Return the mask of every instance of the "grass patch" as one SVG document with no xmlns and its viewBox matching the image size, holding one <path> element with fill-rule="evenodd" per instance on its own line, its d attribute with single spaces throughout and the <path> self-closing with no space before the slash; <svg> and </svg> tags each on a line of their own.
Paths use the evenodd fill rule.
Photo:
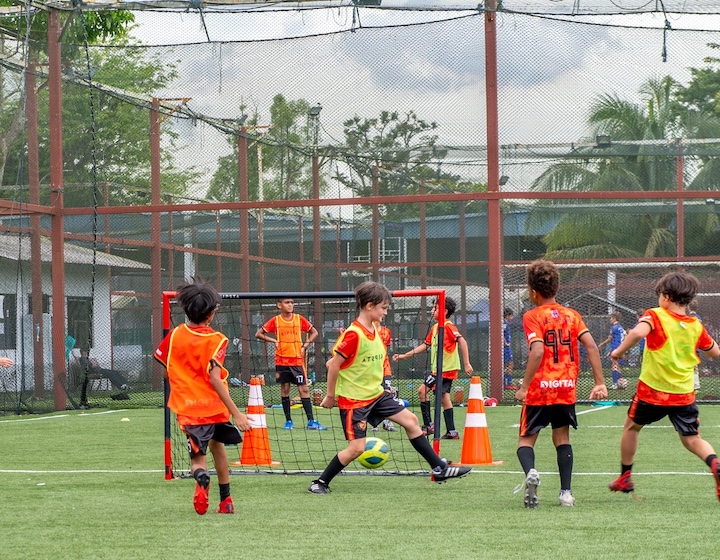
<svg viewBox="0 0 720 560">
<path fill-rule="evenodd" d="M 704 464 L 685 450 L 666 420 L 641 432 L 635 479 L 639 501 L 607 491 L 607 484 L 619 470 L 619 440 L 626 407 L 597 408 L 578 406 L 580 429 L 571 434 L 575 455 L 573 491 L 578 503 L 573 509 L 556 506 L 559 481 L 549 430 L 542 432 L 537 444 L 537 467 L 542 476 L 539 509 L 524 510 L 521 496 L 510 492 L 523 478 L 515 454 L 520 407 L 503 406 L 486 410 L 494 458 L 505 462 L 497 466 L 477 466 L 466 479 L 438 486 L 418 476 L 341 476 L 332 482 L 332 494 L 320 497 L 306 492 L 311 475 L 240 475 L 231 479 L 236 516 L 212 514 L 219 498 L 214 478 L 211 488 L 211 511 L 202 518 L 194 513 L 191 502 L 192 480 L 162 480 L 162 410 L 142 410 L 74 412 L 36 417 L 6 418 L 0 421 L 4 451 L 0 467 L 0 495 L 4 496 L 2 557 L 15 560 L 70 558 L 119 559 L 179 558 L 200 555 L 208 557 L 309 559 L 385 557 L 394 558 L 492 559 L 579 557 L 586 559 L 710 557 L 716 542 L 714 518 L 718 512 L 713 480 Z M 720 450 L 720 407 L 702 406 L 703 435 Z M 442 454 L 458 460 L 462 442 L 442 442 Z M 458 408 L 455 416 L 462 421 L 465 412 Z"/>
</svg>

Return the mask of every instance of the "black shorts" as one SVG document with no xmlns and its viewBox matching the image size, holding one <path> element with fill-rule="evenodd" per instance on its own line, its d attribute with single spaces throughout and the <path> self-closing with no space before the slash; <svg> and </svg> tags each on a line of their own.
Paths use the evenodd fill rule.
<svg viewBox="0 0 720 560">
<path fill-rule="evenodd" d="M 276 365 L 276 383 L 280 384 L 285 383 L 291 383 L 299 386 L 307 384 L 307 380 L 304 366 L 284 366 Z"/>
<path fill-rule="evenodd" d="M 436 375 L 429 374 L 424 381 L 424 385 L 430 389 L 435 391 L 436 383 Z M 442 378 L 442 393 L 450 393 L 452 385 L 453 379 L 446 378 Z"/>
<path fill-rule="evenodd" d="M 668 406 L 651 404 L 638 399 L 635 394 L 628 410 L 628 417 L 634 422 L 639 425 L 647 425 L 658 421 L 667 416 L 677 432 L 681 436 L 693 436 L 699 434 L 699 412 L 696 403 L 679 406 Z"/>
<path fill-rule="evenodd" d="M 577 420 L 576 416 L 575 405 L 558 404 L 556 405 L 523 405 L 521 415 L 519 436 L 523 437 L 535 434 L 549 425 L 554 429 L 566 426 L 571 426 L 577 430 Z"/>
<path fill-rule="evenodd" d="M 340 409 L 340 415 L 341 421 L 346 440 L 350 441 L 358 439 L 365 438 L 368 425 L 377 426 L 385 419 L 402 411 L 405 407 L 403 401 L 385 391 L 368 405 L 364 407 L 352 409 Z"/>
<path fill-rule="evenodd" d="M 189 425 L 181 427 L 186 436 L 188 451 L 191 458 L 199 454 L 206 455 L 208 446 L 210 439 L 228 445 L 236 445 L 242 443 L 242 437 L 240 432 L 236 426 L 229 422 L 222 423 L 199 425 Z"/>
</svg>

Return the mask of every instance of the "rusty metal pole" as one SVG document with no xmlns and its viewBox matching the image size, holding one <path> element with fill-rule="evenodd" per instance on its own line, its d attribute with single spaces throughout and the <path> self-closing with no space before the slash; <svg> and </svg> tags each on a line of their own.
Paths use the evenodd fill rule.
<svg viewBox="0 0 720 560">
<path fill-rule="evenodd" d="M 60 40 L 60 12 L 53 10 L 48 14 L 48 53 L 49 125 L 51 202 L 53 213 L 51 220 L 52 244 L 51 264 L 52 270 L 52 320 L 53 392 L 54 410 L 66 410 L 66 392 L 59 380 L 66 375 L 65 340 L 67 332 L 65 297 L 64 238 L 64 219 L 62 125 L 61 49 Z"/>
<path fill-rule="evenodd" d="M 490 395 L 498 400 L 502 399 L 502 376 L 503 322 L 502 310 L 503 298 L 502 275 L 502 254 L 503 232 L 500 202 L 499 197 L 488 199 L 488 272 L 489 294 L 489 363 Z M 496 0 L 488 0 L 485 4 L 485 48 L 487 147 L 488 193 L 499 193 L 499 139 L 497 59 Z"/>
<path fill-rule="evenodd" d="M 241 209 L 239 213 L 240 227 L 239 233 L 240 251 L 240 291 L 245 292 L 250 292 L 250 236 L 249 213 L 248 209 Z M 239 202 L 249 201 L 249 180 L 247 127 L 241 126 L 237 144 L 238 154 Z M 241 300 L 241 309 L 242 323 L 245 335 L 241 337 L 246 341 L 241 347 L 241 378 L 248 383 L 252 367 L 251 351 L 250 344 L 252 327 L 251 314 L 248 300 Z"/>
<path fill-rule="evenodd" d="M 32 301 L 31 310 L 32 317 L 34 380 L 34 396 L 40 400 L 45 397 L 44 377 L 44 341 L 43 306 L 41 240 L 40 229 L 41 223 L 39 214 L 33 214 L 30 218 L 31 232 L 30 230 L 31 252 L 30 260 L 32 273 L 31 284 Z M 25 73 L 28 160 L 29 203 L 36 205 L 40 205 L 40 187 L 38 125 L 36 71 L 37 65 L 31 61 Z"/>
<path fill-rule="evenodd" d="M 161 245 L 161 217 L 159 212 L 153 211 L 151 217 L 151 241 L 150 254 L 151 276 L 151 298 L 152 340 L 153 348 L 157 348 L 162 340 L 163 336 L 162 305 L 162 268 Z M 160 109 L 160 99 L 153 97 L 150 113 L 150 144 L 151 166 L 151 205 L 158 207 L 161 203 L 161 197 L 160 124 L 161 120 Z M 153 361 L 152 387 L 157 390 L 163 387 L 163 374 L 161 366 Z"/>
<path fill-rule="evenodd" d="M 316 292 L 321 290 L 321 230 L 320 207 L 316 204 L 312 208 L 313 224 L 313 288 Z M 312 166 L 312 197 L 314 201 L 320 201 L 320 174 L 318 153 L 317 146 L 314 146 L 311 160 Z"/>
<path fill-rule="evenodd" d="M 684 215 L 684 199 L 681 197 L 684 190 L 684 149 L 681 138 L 677 142 L 678 153 L 676 157 L 676 188 L 678 195 L 676 206 L 676 257 L 681 260 L 684 256 L 684 238 L 685 234 Z"/>
<path fill-rule="evenodd" d="M 378 204 L 372 204 L 372 224 L 371 247 L 371 253 L 370 260 L 372 264 L 372 279 L 377 282 L 379 278 L 380 246 L 380 213 Z M 376 164 L 372 169 L 372 196 L 379 196 L 379 170 Z"/>
</svg>

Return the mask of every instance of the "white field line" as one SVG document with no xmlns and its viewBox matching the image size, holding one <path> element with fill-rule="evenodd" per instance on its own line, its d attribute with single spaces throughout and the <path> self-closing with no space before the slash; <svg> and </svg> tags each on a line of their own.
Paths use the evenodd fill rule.
<svg viewBox="0 0 720 560">
<path fill-rule="evenodd" d="M 95 416 L 107 414 L 112 414 L 122 412 L 126 412 L 130 409 L 119 409 L 117 410 L 112 410 L 90 413 L 85 412 L 77 414 L 63 414 L 46 416 L 42 416 L 30 418 L 23 418 L 0 420 L 0 423 L 16 423 L 21 422 L 42 421 L 70 417 L 80 417 Z"/>
<path fill-rule="evenodd" d="M 82 470 L 78 469 L 58 470 L 44 470 L 12 469 L 0 469 L 0 474 L 82 474 L 95 473 L 106 474 L 149 473 L 163 473 L 164 469 L 158 469 L 138 470 L 134 469 L 128 470 L 112 470 L 92 469 Z"/>
</svg>

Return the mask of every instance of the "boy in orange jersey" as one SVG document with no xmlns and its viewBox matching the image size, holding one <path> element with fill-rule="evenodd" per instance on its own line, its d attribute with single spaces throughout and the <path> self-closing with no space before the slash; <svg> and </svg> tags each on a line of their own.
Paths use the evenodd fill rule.
<svg viewBox="0 0 720 560">
<path fill-rule="evenodd" d="M 443 354 L 442 393 L 441 400 L 447 432 L 440 438 L 446 440 L 456 440 L 461 439 L 455 427 L 453 405 L 450 395 L 453 380 L 457 379 L 460 366 L 460 355 L 464 366 L 464 370 L 469 376 L 474 372 L 469 360 L 468 344 L 457 328 L 449 319 L 453 314 L 456 308 L 456 303 L 451 297 L 445 297 Z M 435 323 L 423 343 L 407 353 L 393 356 L 393 360 L 398 361 L 423 352 L 430 348 L 431 352 L 431 366 L 432 372 L 420 386 L 418 391 L 423 419 L 423 430 L 426 435 L 432 431 L 433 426 L 430 409 L 430 390 L 436 390 L 437 372 L 438 328 L 440 313 L 435 301 L 432 310 L 432 316 Z"/>
<path fill-rule="evenodd" d="M 281 313 L 268 321 L 256 331 L 256 338 L 275 345 L 276 382 L 281 385 L 281 402 L 286 420 L 284 429 L 291 430 L 294 426 L 291 416 L 290 392 L 292 383 L 297 385 L 303 407 L 308 419 L 307 430 L 327 430 L 327 428 L 314 419 L 312 404 L 307 384 L 307 377 L 305 367 L 305 354 L 309 346 L 318 337 L 318 332 L 312 324 L 302 315 L 294 313 L 294 302 L 292 298 L 282 298 L 277 301 L 277 306 Z M 301 338 L 304 332 L 307 339 Z"/>
<path fill-rule="evenodd" d="M 225 445 L 238 445 L 242 440 L 240 432 L 251 429 L 247 416 L 240 412 L 230 396 L 227 383 L 228 372 L 223 366 L 229 339 L 209 326 L 220 303 L 220 296 L 214 288 L 196 276 L 191 283 L 183 283 L 177 288 L 176 299 L 183 309 L 188 321 L 170 331 L 155 351 L 154 358 L 165 367 L 170 389 L 168 407 L 175 412 L 179 424 L 186 436 L 191 463 L 191 470 L 196 482 L 193 504 L 197 513 L 203 515 L 208 511 L 210 475 L 207 470 L 206 452 L 209 447 L 217 474 L 221 501 L 216 513 L 234 514 L 234 506 L 230 495 L 229 466 Z M 235 425 L 230 422 L 231 415 Z"/>
<path fill-rule="evenodd" d="M 392 342 L 392 335 L 390 329 L 382 323 L 378 323 L 376 326 L 379 334 L 386 348 L 386 354 L 383 363 L 383 386 L 386 392 L 393 393 L 392 382 L 392 369 L 389 358 L 388 352 Z M 383 422 L 383 429 L 390 432 L 395 432 L 398 430 L 391 421 L 386 418 Z M 370 431 L 378 431 L 378 426 L 373 426 Z"/>
<path fill-rule="evenodd" d="M 716 495 L 720 500 L 720 463 L 712 446 L 700 436 L 698 410 L 695 400 L 694 381 L 694 368 L 699 361 L 696 351 L 701 350 L 710 358 L 720 357 L 720 349 L 697 317 L 686 314 L 686 307 L 698 292 L 699 282 L 694 276 L 683 271 L 675 271 L 664 275 L 655 286 L 659 306 L 645 311 L 620 345 L 610 354 L 613 360 L 621 359 L 629 349 L 645 338 L 645 345 L 641 369 L 636 392 L 631 402 L 623 429 L 620 448 L 621 460 L 621 475 L 608 485 L 611 491 L 628 493 L 634 491 L 634 483 L 631 477 L 641 429 L 667 416 L 677 432 L 684 447 L 706 463 L 715 477 Z"/>
<path fill-rule="evenodd" d="M 573 458 L 569 427 L 578 428 L 575 409 L 577 384 L 579 372 L 579 341 L 585 348 L 593 372 L 594 384 L 589 399 L 599 399 L 608 396 L 604 381 L 599 350 L 579 313 L 556 302 L 555 297 L 559 287 L 559 274 L 555 265 L 548 261 L 536 260 L 527 267 L 528 298 L 536 307 L 526 312 L 523 317 L 523 325 L 529 348 L 529 354 L 522 384 L 516 393 L 516 399 L 523 402 L 521 414 L 517 455 L 526 477 L 524 483 L 515 490 L 524 489 L 524 504 L 526 508 L 536 508 L 538 504 L 537 488 L 540 483 L 539 473 L 535 468 L 534 446 L 540 431 L 551 424 L 552 440 L 555 447 L 560 478 L 559 505 L 572 507 L 575 501 L 571 489 Z"/>
<path fill-rule="evenodd" d="M 354 290 L 358 314 L 357 319 L 343 332 L 334 345 L 331 358 L 327 361 L 327 393 L 320 406 L 331 410 L 337 403 L 344 433 L 349 445 L 333 458 L 318 479 L 312 482 L 307 491 L 316 494 L 329 494 L 329 483 L 351 462 L 362 454 L 365 449 L 367 425 L 375 425 L 387 418 L 403 427 L 413 448 L 429 463 L 435 483 L 442 483 L 449 479 L 462 477 L 471 471 L 471 467 L 460 467 L 451 465 L 436 454 L 423 434 L 416 415 L 405 407 L 403 402 L 383 389 L 383 363 L 387 348 L 379 335 L 376 325 L 386 316 L 391 300 L 391 294 L 385 286 L 375 282 L 363 282 Z"/>
</svg>

